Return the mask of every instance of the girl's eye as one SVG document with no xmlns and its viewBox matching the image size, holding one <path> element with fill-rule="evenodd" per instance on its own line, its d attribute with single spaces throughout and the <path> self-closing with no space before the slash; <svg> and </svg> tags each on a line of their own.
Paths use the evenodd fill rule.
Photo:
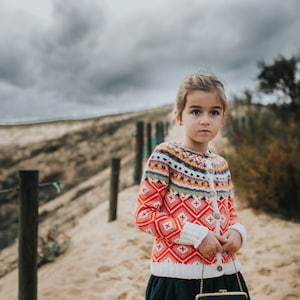
<svg viewBox="0 0 300 300">
<path fill-rule="evenodd" d="M 218 110 L 215 110 L 211 111 L 211 113 L 212 116 L 216 116 L 220 115 L 220 112 Z"/>
<path fill-rule="evenodd" d="M 199 116 L 201 112 L 200 110 L 196 109 L 197 110 L 193 110 L 192 113 L 191 111 L 192 115 L 197 116 Z"/>
</svg>

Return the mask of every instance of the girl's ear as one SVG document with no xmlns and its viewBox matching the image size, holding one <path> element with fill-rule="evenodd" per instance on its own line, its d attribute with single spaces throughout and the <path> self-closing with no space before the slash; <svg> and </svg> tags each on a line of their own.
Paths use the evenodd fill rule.
<svg viewBox="0 0 300 300">
<path fill-rule="evenodd" d="M 182 119 L 181 115 L 176 112 L 174 112 L 176 121 L 179 125 L 182 125 Z"/>
</svg>

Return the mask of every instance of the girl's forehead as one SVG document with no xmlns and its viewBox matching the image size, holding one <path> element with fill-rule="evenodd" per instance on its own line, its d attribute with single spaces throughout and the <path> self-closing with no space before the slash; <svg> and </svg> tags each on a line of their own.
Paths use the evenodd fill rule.
<svg viewBox="0 0 300 300">
<path fill-rule="evenodd" d="M 216 92 L 211 91 L 207 91 L 197 90 L 188 94 L 186 98 L 186 107 L 190 106 L 209 107 L 218 107 L 216 106 L 223 108 L 223 105 Z"/>
</svg>

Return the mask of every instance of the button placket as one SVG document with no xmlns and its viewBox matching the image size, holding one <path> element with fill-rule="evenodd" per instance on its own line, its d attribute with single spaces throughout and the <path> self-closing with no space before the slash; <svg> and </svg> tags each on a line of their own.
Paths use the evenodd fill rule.
<svg viewBox="0 0 300 300">
<path fill-rule="evenodd" d="M 222 257 L 221 253 L 217 253 L 216 255 L 217 261 L 218 264 L 217 269 L 219 272 L 223 271 L 222 261 Z"/>
<path fill-rule="evenodd" d="M 216 233 L 220 234 L 220 221 L 221 217 L 220 212 L 218 207 L 217 198 L 217 193 L 214 186 L 214 176 L 215 172 L 212 165 L 211 161 L 207 159 L 206 162 L 207 170 L 207 174 L 211 191 L 210 196 L 211 196 L 211 200 L 213 204 L 214 212 L 213 217 L 215 218 L 216 222 Z"/>
<path fill-rule="evenodd" d="M 208 158 L 206 161 L 207 170 L 207 174 L 209 182 L 209 185 L 211 189 L 211 199 L 213 204 L 214 212 L 213 217 L 215 218 L 216 222 L 216 233 L 220 234 L 220 229 L 221 215 L 218 207 L 217 198 L 217 193 L 214 186 L 214 178 L 215 172 L 211 162 Z M 224 271 L 223 270 L 222 261 L 222 257 L 221 253 L 217 253 L 216 256 L 218 264 L 217 269 L 220 272 Z"/>
</svg>

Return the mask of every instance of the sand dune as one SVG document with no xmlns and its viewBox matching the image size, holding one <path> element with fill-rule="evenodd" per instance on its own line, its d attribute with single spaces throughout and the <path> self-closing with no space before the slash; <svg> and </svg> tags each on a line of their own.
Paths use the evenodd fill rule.
<svg viewBox="0 0 300 300">
<path fill-rule="evenodd" d="M 138 190 L 137 185 L 122 191 L 119 195 L 118 206 L 118 217 L 116 221 L 108 223 L 108 201 L 101 204 L 82 217 L 77 225 L 67 233 L 71 238 L 71 245 L 67 252 L 52 263 L 42 266 L 38 273 L 38 300 L 59 300 L 78 299 L 82 300 L 117 299 L 140 300 L 144 298 L 144 293 L 149 273 L 149 261 L 152 243 L 152 238 L 136 229 L 134 224 L 133 215 L 134 205 Z M 248 230 L 248 244 L 240 251 L 239 256 L 243 266 L 243 272 L 248 283 L 251 295 L 253 300 L 291 300 L 300 299 L 300 225 L 255 212 L 251 209 L 242 209 L 238 213 Z M 18 274 L 16 270 L 0 279 L 0 299 L 7 300 L 17 299 L 17 292 Z M 178 132 L 175 127 L 170 134 L 172 138 L 178 136 Z"/>
</svg>

